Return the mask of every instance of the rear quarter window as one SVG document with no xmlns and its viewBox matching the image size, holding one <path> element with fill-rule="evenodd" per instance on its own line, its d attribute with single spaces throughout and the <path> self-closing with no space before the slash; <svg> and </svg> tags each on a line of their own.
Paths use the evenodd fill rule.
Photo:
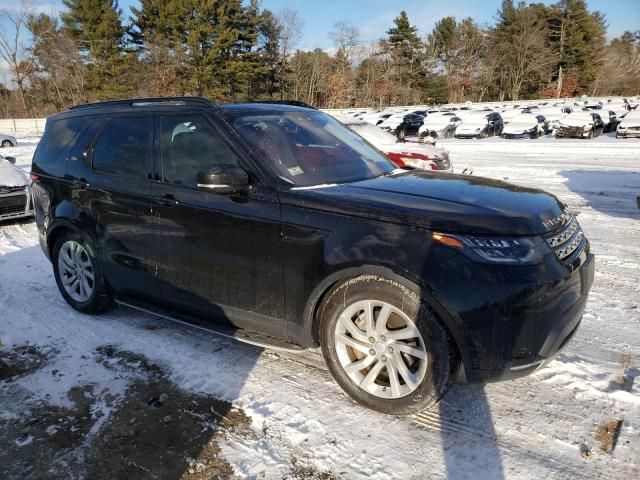
<svg viewBox="0 0 640 480">
<path fill-rule="evenodd" d="M 79 135 L 91 122 L 89 117 L 74 117 L 72 118 L 48 121 L 45 128 L 45 132 L 36 150 L 33 160 L 34 164 L 44 164 L 56 162 L 61 162 L 65 160 L 68 152 L 73 146 L 75 141 Z"/>
</svg>

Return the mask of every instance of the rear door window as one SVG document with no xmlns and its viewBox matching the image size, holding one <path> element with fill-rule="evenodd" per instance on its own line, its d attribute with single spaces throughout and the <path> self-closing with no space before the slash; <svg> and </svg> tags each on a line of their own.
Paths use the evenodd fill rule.
<svg viewBox="0 0 640 480">
<path fill-rule="evenodd" d="M 127 177 L 142 179 L 146 178 L 151 171 L 151 161 L 152 157 L 154 120 L 152 116 L 138 116 L 134 117 L 120 117 L 112 118 L 103 130 L 93 148 L 92 161 L 93 169 L 100 172 Z"/>
</svg>

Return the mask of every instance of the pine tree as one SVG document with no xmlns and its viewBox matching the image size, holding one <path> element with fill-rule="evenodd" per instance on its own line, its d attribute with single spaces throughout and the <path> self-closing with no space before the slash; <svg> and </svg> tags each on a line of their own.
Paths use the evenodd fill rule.
<svg viewBox="0 0 640 480">
<path fill-rule="evenodd" d="M 126 31 L 121 22 L 121 13 L 116 0 L 64 0 L 64 4 L 67 9 L 61 16 L 65 31 L 75 40 L 81 52 L 88 60 L 87 90 L 93 99 L 104 99 L 124 97 L 131 93 L 133 85 L 126 78 L 131 69 L 134 58 L 126 49 L 124 45 Z"/>
<path fill-rule="evenodd" d="M 382 50 L 391 57 L 394 67 L 394 80 L 399 88 L 398 93 L 403 103 L 420 100 L 426 76 L 424 67 L 425 53 L 425 46 L 417 34 L 417 27 L 411 25 L 406 11 L 401 11 L 399 16 L 394 21 L 394 26 L 387 31 L 387 38 L 381 41 Z"/>
<path fill-rule="evenodd" d="M 588 92 L 596 77 L 598 72 L 604 61 L 604 56 L 606 25 L 604 18 L 599 12 L 589 12 L 585 0 L 563 0 L 547 9 L 547 20 L 549 25 L 552 50 L 559 56 L 555 70 L 555 78 L 561 77 L 563 72 L 573 72 L 577 79 L 579 87 L 583 92 Z"/>
</svg>

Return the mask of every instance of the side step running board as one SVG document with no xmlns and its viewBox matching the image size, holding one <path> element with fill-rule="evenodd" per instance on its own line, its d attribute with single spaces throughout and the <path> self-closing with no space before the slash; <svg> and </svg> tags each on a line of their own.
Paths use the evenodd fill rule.
<svg viewBox="0 0 640 480">
<path fill-rule="evenodd" d="M 298 353 L 306 350 L 304 347 L 284 340 L 241 329 L 236 329 L 232 327 L 215 323 L 200 319 L 196 317 L 171 311 L 133 299 L 127 298 L 119 298 L 114 301 L 119 305 L 130 308 L 183 325 L 194 328 L 223 337 L 266 349 L 291 353 Z"/>
</svg>

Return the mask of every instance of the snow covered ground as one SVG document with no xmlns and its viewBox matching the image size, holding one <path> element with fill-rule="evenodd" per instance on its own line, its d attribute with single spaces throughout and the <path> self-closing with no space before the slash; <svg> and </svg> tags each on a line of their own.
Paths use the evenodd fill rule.
<svg viewBox="0 0 640 480">
<path fill-rule="evenodd" d="M 525 379 L 479 387 L 455 385 L 436 410 L 400 419 L 371 412 L 353 403 L 331 379 L 317 352 L 278 354 L 218 337 L 120 307 L 95 318 L 70 310 L 57 291 L 50 266 L 39 247 L 32 221 L 0 224 L 0 374 L 0 443 L 0 478 L 25 478 L 49 475 L 53 478 L 103 478 L 91 473 L 104 437 L 126 445 L 137 434 L 141 417 L 160 425 L 147 440 L 156 446 L 165 431 L 177 437 L 189 417 L 200 421 L 189 442 L 159 443 L 149 456 L 128 460 L 129 478 L 174 478 L 203 478 L 204 473 L 232 471 L 240 478 L 512 479 L 640 478 L 640 261 L 640 141 L 616 139 L 606 136 L 593 140 L 446 140 L 438 143 L 450 151 L 455 170 L 545 189 L 559 196 L 574 210 L 597 255 L 595 282 L 581 328 L 562 355 L 548 367 Z M 169 415 L 150 417 L 147 410 L 152 403 L 161 412 L 184 395 L 195 405 L 213 397 L 228 402 L 226 407 L 190 411 L 184 402 Z M 38 138 L 30 138 L 3 153 L 18 157 L 17 164 L 27 169 Z M 58 432 L 74 414 L 79 418 L 73 439 L 64 443 Z M 163 398 L 155 397 L 153 387 L 176 388 Z M 242 412 L 248 418 L 228 426 L 233 412 Z M 125 454 L 135 457 L 144 444 L 134 444 Z M 157 470 L 164 460 L 172 470 Z M 83 404 L 87 415 L 76 415 Z M 101 464 L 103 476 L 111 464 Z M 140 395 L 150 401 L 135 403 Z M 127 434 L 129 423 L 137 429 Z M 52 455 L 37 455 L 38 449 Z"/>
</svg>

